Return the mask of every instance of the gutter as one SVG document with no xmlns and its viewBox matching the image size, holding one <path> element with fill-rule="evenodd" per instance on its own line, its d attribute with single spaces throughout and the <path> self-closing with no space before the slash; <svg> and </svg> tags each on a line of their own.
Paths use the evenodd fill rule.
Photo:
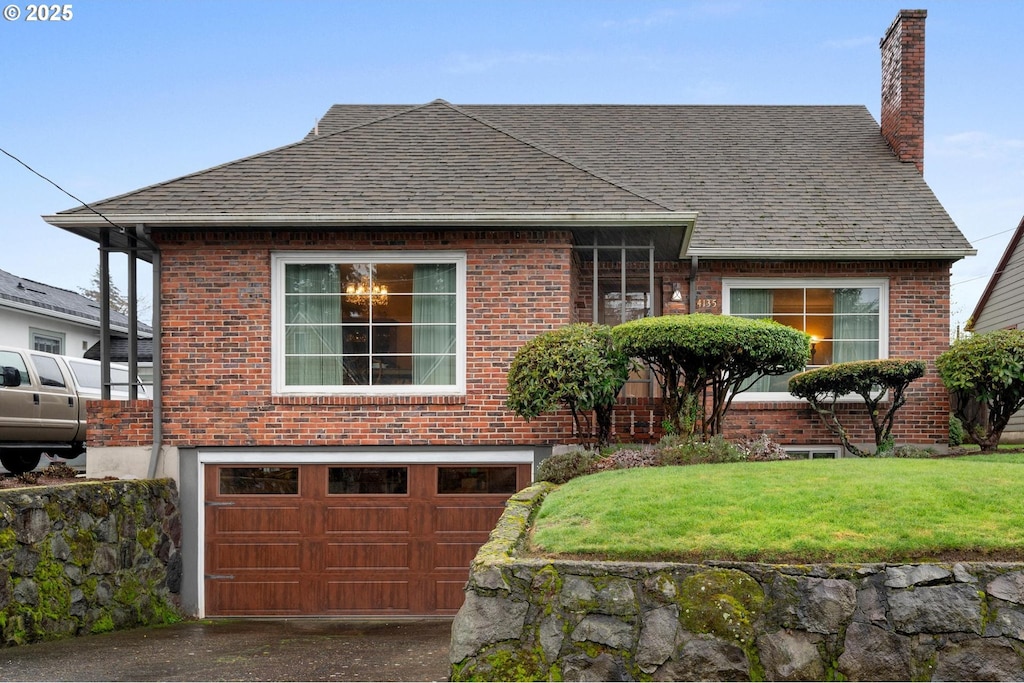
<svg viewBox="0 0 1024 683">
<path fill-rule="evenodd" d="M 311 226 L 334 227 L 374 226 L 512 226 L 527 230 L 530 226 L 559 227 L 602 226 L 613 227 L 625 224 L 647 226 L 691 224 L 696 220 L 698 213 L 691 211 L 635 212 L 483 212 L 461 213 L 188 213 L 104 214 L 115 224 L 145 224 L 148 228 L 157 227 L 296 227 Z M 91 214 L 57 215 L 42 216 L 47 223 L 66 229 L 110 227 L 108 223 Z"/>
<path fill-rule="evenodd" d="M 840 259 L 863 260 L 955 260 L 978 254 L 976 249 L 799 249 L 777 249 L 754 251 L 744 248 L 736 249 L 690 249 L 688 255 L 715 260 L 833 260 Z"/>
</svg>

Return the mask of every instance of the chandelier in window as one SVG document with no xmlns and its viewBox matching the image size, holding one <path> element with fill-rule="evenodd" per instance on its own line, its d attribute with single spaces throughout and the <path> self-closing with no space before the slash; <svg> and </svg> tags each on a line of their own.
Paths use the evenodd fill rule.
<svg viewBox="0 0 1024 683">
<path fill-rule="evenodd" d="M 357 304 L 364 304 L 369 300 L 375 306 L 382 307 L 387 305 L 388 301 L 388 290 L 387 285 L 371 285 L 368 279 L 362 279 L 355 283 L 349 283 L 346 287 L 346 298 L 350 303 Z"/>
</svg>

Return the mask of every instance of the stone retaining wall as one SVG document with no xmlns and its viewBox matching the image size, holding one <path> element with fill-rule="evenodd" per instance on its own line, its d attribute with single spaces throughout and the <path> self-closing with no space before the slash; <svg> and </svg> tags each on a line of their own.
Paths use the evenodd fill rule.
<svg viewBox="0 0 1024 683">
<path fill-rule="evenodd" d="M 493 535 L 474 560 L 464 605 L 454 621 L 451 646 L 452 680 L 1024 680 L 1024 564 L 1003 563 L 812 565 L 803 566 L 711 562 L 703 564 L 561 561 L 515 558 L 532 516 L 552 486 L 544 482 L 514 496 Z"/>
<path fill-rule="evenodd" d="M 14 645 L 178 620 L 177 597 L 181 580 L 180 542 L 181 530 L 177 492 L 173 479 L 140 481 L 90 481 L 50 487 L 32 487 L 0 491 L 0 645 Z"/>
</svg>

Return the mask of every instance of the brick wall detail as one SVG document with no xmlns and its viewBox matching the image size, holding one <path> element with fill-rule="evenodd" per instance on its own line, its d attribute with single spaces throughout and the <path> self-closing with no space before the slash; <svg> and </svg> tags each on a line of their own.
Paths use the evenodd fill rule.
<svg viewBox="0 0 1024 683">
<path fill-rule="evenodd" d="M 506 370 L 517 348 L 537 334 L 577 320 L 591 320 L 592 275 L 589 262 L 574 255 L 569 233 L 472 231 L 391 233 L 285 232 L 155 232 L 162 254 L 163 444 L 177 447 L 248 446 L 513 446 L 562 444 L 573 440 L 568 414 L 549 415 L 527 422 L 511 414 L 504 406 Z M 271 389 L 271 251 L 316 250 L 463 250 L 467 255 L 467 390 L 465 396 L 387 397 L 317 396 L 273 396 Z M 929 360 L 927 376 L 915 383 L 894 432 L 898 442 L 925 445 L 945 444 L 948 430 L 948 398 L 930 361 L 948 346 L 949 264 L 944 262 L 727 262 L 701 261 L 695 283 L 697 300 L 706 312 L 721 313 L 722 277 L 889 277 L 890 357 Z M 782 444 L 837 444 L 804 403 L 735 403 L 726 427 L 730 438 L 756 437 L 765 431 Z M 97 402 L 90 407 L 90 446 L 148 445 L 150 401 L 133 403 Z M 622 441 L 660 438 L 661 417 L 647 399 L 628 399 L 617 410 L 617 435 Z M 688 313 L 690 263 L 656 263 L 656 282 L 662 294 L 662 313 Z M 866 416 L 855 430 L 859 437 L 871 440 Z M 684 301 L 670 302 L 672 283 L 679 283 Z M 646 278 L 646 263 L 630 274 Z"/>
</svg>

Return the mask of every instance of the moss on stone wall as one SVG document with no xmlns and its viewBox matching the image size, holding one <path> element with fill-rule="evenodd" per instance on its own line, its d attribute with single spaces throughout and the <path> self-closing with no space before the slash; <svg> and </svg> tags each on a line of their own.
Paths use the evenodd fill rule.
<svg viewBox="0 0 1024 683">
<path fill-rule="evenodd" d="M 180 619 L 177 594 L 168 587 L 168 569 L 180 550 L 180 521 L 176 488 L 173 480 L 79 482 L 60 486 L 0 491 L 0 645 L 14 645 L 143 625 L 172 622 Z"/>
</svg>

